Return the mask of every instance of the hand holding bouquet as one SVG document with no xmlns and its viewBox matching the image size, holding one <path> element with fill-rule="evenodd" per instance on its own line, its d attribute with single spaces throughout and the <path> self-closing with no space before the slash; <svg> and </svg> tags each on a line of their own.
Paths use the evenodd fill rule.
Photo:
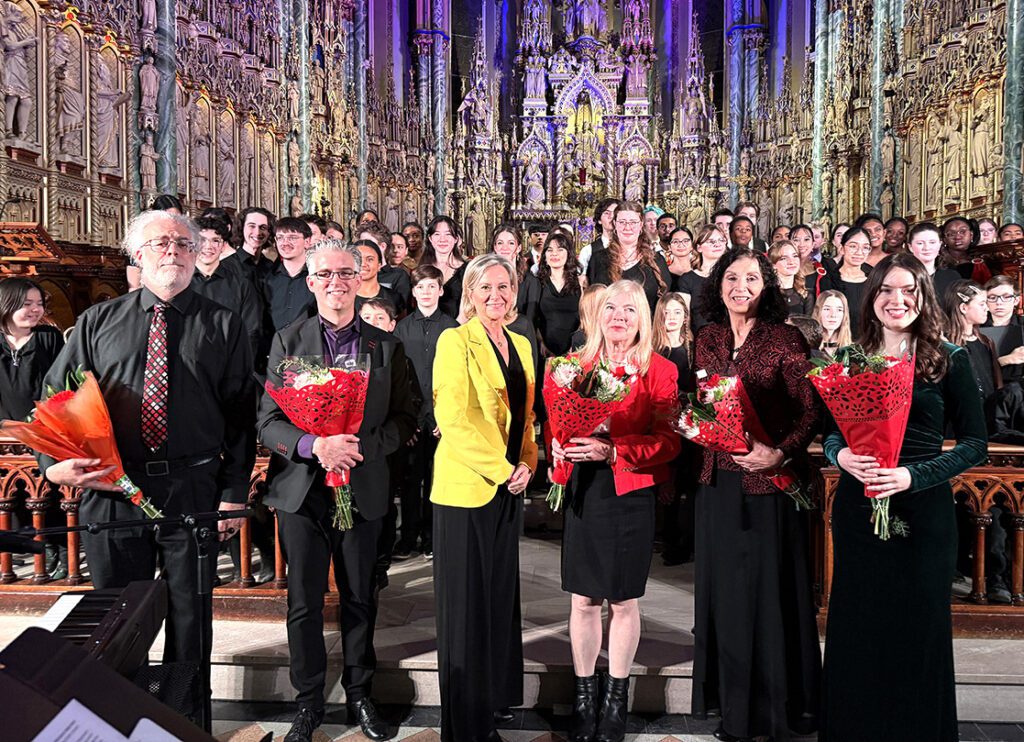
<svg viewBox="0 0 1024 742">
<path fill-rule="evenodd" d="M 897 465 L 908 420 L 912 396 L 915 364 L 913 356 L 897 357 L 866 353 L 860 346 L 852 345 L 838 350 L 834 363 L 819 361 L 808 375 L 833 417 L 850 450 L 858 456 L 869 456 L 876 459 L 880 468 L 892 468 Z M 865 487 L 865 495 L 872 499 L 874 533 L 886 541 L 892 532 L 904 537 L 909 532 L 906 523 L 890 515 L 890 498 L 874 495 Z"/>
<path fill-rule="evenodd" d="M 602 360 L 587 370 L 574 355 L 549 359 L 546 371 L 543 394 L 553 438 L 566 448 L 570 439 L 591 435 L 628 395 L 638 369 L 628 365 L 614 367 Z M 548 504 L 556 512 L 561 508 L 564 498 L 564 489 L 570 478 L 574 465 L 566 459 L 555 463 L 551 474 L 552 486 L 547 497 Z"/>
<path fill-rule="evenodd" d="M 149 518 L 163 518 L 160 511 L 126 475 L 117 447 L 109 412 L 96 379 L 91 372 L 83 372 L 79 370 L 68 374 L 65 390 L 47 389 L 47 398 L 36 403 L 33 419 L 28 422 L 3 421 L 0 425 L 0 432 L 16 439 L 38 452 L 62 462 L 74 459 L 86 459 L 98 462 L 93 473 L 105 472 L 94 480 L 106 484 L 109 491 L 119 491 Z"/>
<path fill-rule="evenodd" d="M 354 356 L 338 356 L 333 366 L 324 366 L 321 357 L 286 357 L 277 368 L 282 377 L 283 385 L 277 388 L 268 380 L 265 384 L 266 390 L 293 424 L 305 433 L 323 437 L 345 434 L 354 435 L 362 424 L 369 374 L 369 355 L 362 354 Z M 340 471 L 328 470 L 324 483 L 333 489 L 334 497 L 332 524 L 341 531 L 353 527 L 350 469 L 342 467 Z"/>
<path fill-rule="evenodd" d="M 700 379 L 706 372 L 700 370 L 697 393 L 689 395 L 689 402 L 675 421 L 674 428 L 687 439 L 710 450 L 739 455 L 751 453 L 753 440 L 770 447 L 770 441 L 739 378 L 714 374 L 708 378 Z M 813 508 L 813 504 L 801 488 L 798 479 L 789 467 L 781 466 L 761 473 L 795 502 L 797 510 Z"/>
</svg>

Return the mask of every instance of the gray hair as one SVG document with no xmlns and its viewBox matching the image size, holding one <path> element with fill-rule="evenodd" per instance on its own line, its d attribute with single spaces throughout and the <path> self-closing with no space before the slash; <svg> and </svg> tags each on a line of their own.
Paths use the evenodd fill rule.
<svg viewBox="0 0 1024 742">
<path fill-rule="evenodd" d="M 197 245 L 201 237 L 200 229 L 191 218 L 161 210 L 148 210 L 133 218 L 128 225 L 121 243 L 121 248 L 130 261 L 135 264 L 133 252 L 143 244 L 143 234 L 152 223 L 163 220 L 168 220 L 174 223 L 179 232 L 187 233 L 188 238 Z"/>
<path fill-rule="evenodd" d="M 462 315 L 469 319 L 477 314 L 472 302 L 472 291 L 481 280 L 485 272 L 492 267 L 499 266 L 505 269 L 510 279 L 513 300 L 505 318 L 506 323 L 513 321 L 517 318 L 516 299 L 518 291 L 518 274 L 512 263 L 505 258 L 495 253 L 488 253 L 469 260 L 463 279 L 463 290 L 460 308 Z"/>
<path fill-rule="evenodd" d="M 362 256 L 359 248 L 344 241 L 339 239 L 324 239 L 314 245 L 307 250 L 305 260 L 307 271 L 312 272 L 312 263 L 315 256 L 320 254 L 340 252 L 349 254 L 353 257 L 356 271 L 360 271 L 362 264 Z"/>
</svg>

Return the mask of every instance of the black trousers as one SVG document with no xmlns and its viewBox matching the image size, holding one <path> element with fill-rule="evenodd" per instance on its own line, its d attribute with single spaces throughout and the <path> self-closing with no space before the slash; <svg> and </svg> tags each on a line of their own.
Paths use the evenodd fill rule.
<svg viewBox="0 0 1024 742">
<path fill-rule="evenodd" d="M 97 589 L 123 587 L 132 581 L 153 579 L 159 554 L 162 578 L 168 583 L 168 614 L 165 626 L 164 662 L 197 662 L 209 659 L 212 640 L 212 625 L 200 626 L 200 600 L 198 596 L 197 551 L 190 528 L 162 526 L 158 532 L 142 528 L 104 531 L 97 534 L 83 533 L 82 540 L 93 584 Z M 137 472 L 129 472 L 130 477 L 166 516 L 215 510 L 219 501 L 216 476 L 219 460 L 202 466 L 176 471 L 165 477 L 146 477 Z M 84 498 L 80 508 L 81 523 L 104 522 L 144 518 L 143 512 L 121 496 L 91 493 Z M 217 548 L 214 540 L 210 545 L 210 579 L 215 571 Z M 201 659 L 198 652 L 199 630 L 205 633 L 206 657 Z"/>
<path fill-rule="evenodd" d="M 365 520 L 356 512 L 353 527 L 345 532 L 330 527 L 330 514 L 317 517 L 304 505 L 297 514 L 278 511 L 281 544 L 288 566 L 288 602 L 287 629 L 290 657 L 290 677 L 300 708 L 323 708 L 327 659 L 324 643 L 323 608 L 330 566 L 333 561 L 340 602 L 340 617 L 344 663 L 342 683 L 349 703 L 369 697 L 376 663 L 373 640 L 377 610 L 376 579 L 377 548 L 383 519 Z"/>
<path fill-rule="evenodd" d="M 432 533 L 432 506 L 430 502 L 430 490 L 433 473 L 433 463 L 438 441 L 429 430 L 421 430 L 417 442 L 408 449 L 409 455 L 407 468 L 400 496 L 401 506 L 401 541 L 414 548 L 419 538 L 430 540 Z"/>
<path fill-rule="evenodd" d="M 488 504 L 477 509 L 434 505 L 434 579 L 441 706 L 441 735 L 443 742 L 472 742 L 485 739 L 494 728 L 493 711 L 523 704 L 523 665 L 518 543 L 522 513 L 522 499 L 512 496 L 503 485 Z"/>
</svg>

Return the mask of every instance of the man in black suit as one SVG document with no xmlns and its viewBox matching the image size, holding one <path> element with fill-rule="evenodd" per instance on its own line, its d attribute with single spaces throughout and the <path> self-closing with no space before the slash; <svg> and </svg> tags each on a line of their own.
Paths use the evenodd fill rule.
<svg viewBox="0 0 1024 742">
<path fill-rule="evenodd" d="M 372 641 L 377 608 L 375 574 L 378 540 L 390 493 L 387 458 L 412 437 L 416 427 L 416 409 L 404 348 L 393 335 L 360 321 L 353 309 L 360 280 L 361 256 L 359 250 L 336 240 L 325 240 L 312 247 L 307 255 L 308 285 L 316 298 L 317 315 L 287 327 L 274 337 L 268 362 L 268 382 L 281 386 L 280 363 L 289 356 L 315 356 L 332 359 L 339 355 L 369 354 L 371 367 L 363 420 L 357 435 L 311 436 L 293 425 L 269 395 L 263 395 L 258 429 L 261 441 L 273 454 L 268 471 L 268 490 L 264 502 L 278 511 L 280 537 L 288 566 L 288 635 L 291 660 L 290 678 L 297 692 L 299 711 L 286 738 L 287 742 L 308 741 L 323 719 L 327 660 L 323 639 L 323 605 L 329 570 L 333 561 L 339 595 L 344 665 L 342 676 L 350 718 L 359 723 L 365 735 L 375 741 L 390 737 L 388 726 L 379 717 L 369 696 L 376 662 Z M 351 469 L 354 527 L 343 532 L 332 527 L 329 507 L 334 497 L 323 481 L 326 470 Z"/>
</svg>

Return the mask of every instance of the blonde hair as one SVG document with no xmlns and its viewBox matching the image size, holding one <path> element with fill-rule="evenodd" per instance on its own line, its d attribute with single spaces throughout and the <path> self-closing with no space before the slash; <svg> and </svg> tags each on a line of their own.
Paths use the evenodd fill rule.
<svg viewBox="0 0 1024 742">
<path fill-rule="evenodd" d="M 850 324 L 850 317 L 848 299 L 842 292 L 832 289 L 821 292 L 817 298 L 811 315 L 813 319 L 817 321 L 822 328 L 822 347 L 829 338 L 821 320 L 822 308 L 827 298 L 837 298 L 841 301 L 844 311 L 844 316 L 841 324 L 835 332 L 835 338 L 833 342 L 837 342 L 839 347 L 849 345 L 853 342 Z"/>
<path fill-rule="evenodd" d="M 677 292 L 668 292 L 660 298 L 654 310 L 653 327 L 653 349 L 666 354 L 673 349 L 670 344 L 668 333 L 665 327 L 665 312 L 670 302 L 675 302 L 682 306 L 684 314 L 680 335 L 681 344 L 685 347 L 688 356 L 692 355 L 692 332 L 690 324 L 690 313 L 684 296 Z"/>
<path fill-rule="evenodd" d="M 515 320 L 517 316 L 516 303 L 516 297 L 518 289 L 518 281 L 515 267 L 506 259 L 495 253 L 489 253 L 472 258 L 467 264 L 463 279 L 463 289 L 460 305 L 460 313 L 467 321 L 477 315 L 471 296 L 473 291 L 481 280 L 485 272 L 494 266 L 501 266 L 506 272 L 510 281 L 512 298 L 509 309 L 504 318 L 506 324 Z"/>
<path fill-rule="evenodd" d="M 650 310 L 646 294 L 640 283 L 627 279 L 622 279 L 611 284 L 601 295 L 600 309 L 603 310 L 613 298 L 623 295 L 633 300 L 636 306 L 638 323 L 637 335 L 627 352 L 625 359 L 640 369 L 640 374 L 645 374 L 648 370 L 653 349 L 653 334 Z M 582 363 L 586 365 L 597 362 L 605 353 L 605 339 L 604 332 L 599 316 L 594 318 L 593 327 L 587 334 L 587 338 L 579 356 Z"/>
<path fill-rule="evenodd" d="M 580 328 L 584 334 L 584 338 L 589 338 L 594 332 L 600 307 L 603 303 L 603 294 L 607 289 L 607 285 L 602 283 L 595 283 L 590 285 L 582 292 L 579 303 Z"/>
<path fill-rule="evenodd" d="M 768 255 L 769 261 L 774 268 L 776 263 L 780 261 L 782 249 L 788 247 L 797 250 L 793 242 L 787 239 L 775 241 L 768 249 Z M 805 277 L 801 277 L 801 269 L 797 273 L 793 278 L 793 287 L 799 296 L 806 299 L 808 292 L 806 284 Z M 797 259 L 799 262 L 799 252 L 797 251 Z"/>
</svg>

